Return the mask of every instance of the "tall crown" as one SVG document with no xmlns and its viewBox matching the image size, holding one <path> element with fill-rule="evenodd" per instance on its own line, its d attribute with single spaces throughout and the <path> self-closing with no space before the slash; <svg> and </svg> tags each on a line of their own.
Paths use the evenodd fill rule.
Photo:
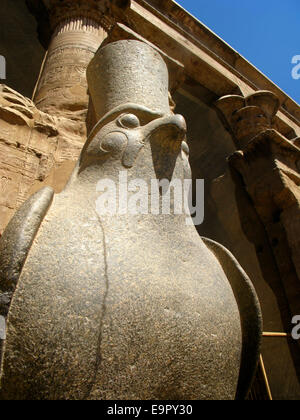
<svg viewBox="0 0 300 420">
<path fill-rule="evenodd" d="M 89 65 L 87 71 L 87 78 L 91 97 L 96 115 L 98 121 L 104 118 L 107 114 L 132 108 L 137 105 L 146 109 L 159 116 L 171 114 L 169 102 L 169 78 L 167 65 L 159 53 L 149 45 L 143 42 L 135 40 L 121 40 L 99 48 L 95 56 Z"/>
</svg>

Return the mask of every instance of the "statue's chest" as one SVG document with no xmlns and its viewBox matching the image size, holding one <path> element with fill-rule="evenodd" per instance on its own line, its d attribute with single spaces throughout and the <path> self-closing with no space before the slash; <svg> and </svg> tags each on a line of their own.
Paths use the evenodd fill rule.
<svg viewBox="0 0 300 420">
<path fill-rule="evenodd" d="M 96 217 L 83 217 L 79 210 L 77 223 L 71 222 L 60 212 L 47 216 L 27 259 L 12 305 L 9 322 L 6 363 L 12 364 L 18 381 L 26 382 L 26 392 L 45 398 L 154 399 L 175 399 L 206 398 L 218 392 L 212 385 L 212 377 L 217 378 L 227 398 L 233 397 L 239 369 L 241 336 L 238 308 L 226 277 L 216 261 L 205 248 L 198 248 L 180 235 L 164 234 L 137 225 L 135 230 L 128 225 L 109 224 Z M 17 363 L 9 354 L 19 355 Z"/>
</svg>

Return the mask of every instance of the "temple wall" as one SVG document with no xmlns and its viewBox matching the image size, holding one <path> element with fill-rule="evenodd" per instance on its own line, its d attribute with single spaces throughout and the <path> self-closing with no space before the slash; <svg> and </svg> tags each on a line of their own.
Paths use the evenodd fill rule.
<svg viewBox="0 0 300 420">
<path fill-rule="evenodd" d="M 0 232 L 2 232 L 18 207 L 24 202 L 33 191 L 42 187 L 45 182 L 51 185 L 58 192 L 62 189 L 78 157 L 83 145 L 86 134 L 85 124 L 60 117 L 51 116 L 38 110 L 32 101 L 26 98 L 4 85 L 0 85 Z"/>
</svg>

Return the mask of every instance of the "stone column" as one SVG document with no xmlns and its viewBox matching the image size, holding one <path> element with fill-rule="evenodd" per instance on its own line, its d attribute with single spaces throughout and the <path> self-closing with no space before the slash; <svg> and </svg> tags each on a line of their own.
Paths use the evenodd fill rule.
<svg viewBox="0 0 300 420">
<path fill-rule="evenodd" d="M 280 106 L 280 102 L 276 95 L 268 91 L 259 91 L 246 97 L 235 95 L 228 95 L 221 98 L 215 104 L 221 113 L 225 124 L 231 133 L 238 149 L 242 149 L 258 134 L 274 127 L 274 118 Z"/>
<path fill-rule="evenodd" d="M 50 0 L 48 8 L 49 23 L 52 35 L 45 62 L 44 62 L 34 99 L 36 106 L 41 110 L 50 114 L 69 117 L 73 119 L 81 119 L 85 118 L 88 105 L 88 98 L 86 76 L 86 69 L 93 56 L 106 36 L 112 22 L 108 15 L 108 9 L 104 0 L 95 1 L 91 0 Z"/>
<path fill-rule="evenodd" d="M 300 173 L 298 166 L 300 159 L 300 149 L 275 130 L 267 130 L 258 135 L 241 151 L 237 152 L 229 158 L 229 163 L 241 174 L 247 191 L 250 196 L 258 214 L 265 227 L 282 279 L 283 284 L 287 289 L 286 294 L 289 298 L 291 308 L 295 303 L 295 308 L 291 311 L 297 316 L 300 312 L 300 304 L 299 300 L 300 292 L 300 195 L 299 187 Z"/>
<path fill-rule="evenodd" d="M 244 233 L 254 245 L 263 276 L 262 283 L 254 278 L 261 300 L 265 326 L 265 331 L 290 333 L 292 329 L 292 317 L 300 313 L 300 193 L 300 150 L 297 138 L 290 140 L 281 135 L 276 129 L 274 118 L 279 106 L 279 102 L 275 95 L 270 92 L 260 91 L 245 98 L 234 95 L 226 96 L 218 100 L 216 106 L 222 111 L 225 124 L 232 134 L 238 150 L 228 160 L 233 181 L 236 189 L 239 193 L 236 198 Z M 300 386 L 300 369 L 299 342 L 284 339 L 264 338 L 262 351 L 271 388 L 275 398 L 279 398 L 288 385 L 291 394 L 299 396 Z M 260 226 L 264 229 L 258 234 Z M 240 197 L 247 197 L 243 202 Z"/>
<path fill-rule="evenodd" d="M 229 159 L 229 165 L 237 171 L 242 178 L 244 186 L 267 233 L 282 281 L 288 297 L 292 313 L 296 314 L 300 313 L 299 299 L 295 297 L 300 295 L 300 254 L 299 250 L 300 224 L 300 198 L 299 187 L 300 179 L 299 172 L 300 150 L 297 146 L 297 139 L 290 141 L 274 129 L 274 118 L 279 108 L 279 100 L 272 92 L 260 91 L 245 98 L 234 95 L 225 96 L 217 101 L 216 105 L 221 110 L 232 133 L 239 151 L 235 152 Z"/>
</svg>

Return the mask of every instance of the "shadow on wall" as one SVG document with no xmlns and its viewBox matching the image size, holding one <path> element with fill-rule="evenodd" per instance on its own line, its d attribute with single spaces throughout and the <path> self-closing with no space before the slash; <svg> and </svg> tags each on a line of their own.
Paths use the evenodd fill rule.
<svg viewBox="0 0 300 420">
<path fill-rule="evenodd" d="M 175 112 L 183 115 L 186 119 L 188 130 L 188 135 L 187 139 L 190 150 L 190 163 L 192 171 L 193 180 L 198 179 L 205 179 L 205 216 L 204 223 L 197 228 L 200 235 L 219 241 L 220 233 L 223 229 L 218 217 L 211 192 L 211 183 L 226 172 L 227 166 L 226 158 L 235 151 L 235 147 L 232 138 L 224 128 L 215 111 L 207 105 L 203 103 L 198 99 L 193 97 L 183 88 L 172 97 L 177 105 Z"/>
<path fill-rule="evenodd" d="M 236 149 L 230 134 L 225 130 L 215 111 L 184 90 L 184 87 L 173 96 L 177 105 L 176 112 L 181 114 L 187 119 L 188 133 L 188 142 L 190 149 L 190 162 L 192 170 L 193 179 L 201 178 L 205 179 L 205 222 L 197 228 L 200 235 L 213 239 L 227 247 L 234 254 L 253 282 L 257 291 L 262 306 L 265 331 L 289 331 L 292 317 L 288 301 L 265 229 L 257 214 L 252 201 L 245 189 L 242 179 L 230 170 L 227 159 Z M 274 341 L 265 339 L 262 351 L 271 386 L 274 399 L 299 399 L 300 381 L 300 368 L 299 344 L 288 340 Z"/>
</svg>

